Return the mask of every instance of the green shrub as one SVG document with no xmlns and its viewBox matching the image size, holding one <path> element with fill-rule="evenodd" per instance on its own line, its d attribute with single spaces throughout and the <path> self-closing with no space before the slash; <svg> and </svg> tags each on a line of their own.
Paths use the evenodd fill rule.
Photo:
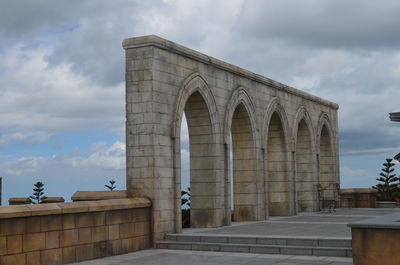
<svg viewBox="0 0 400 265">
<path fill-rule="evenodd" d="M 30 200 L 31 199 L 33 204 L 38 204 L 42 203 L 42 200 L 48 197 L 42 195 L 44 195 L 44 184 L 40 181 L 38 182 L 34 184 L 34 188 L 33 190 L 34 192 L 32 196 L 30 196 Z"/>
<path fill-rule="evenodd" d="M 392 174 L 394 171 L 394 163 L 392 163 L 393 159 L 387 158 L 385 163 L 383 163 L 384 168 L 382 168 L 382 171 L 379 178 L 376 178 L 377 181 L 382 182 L 377 184 L 378 185 L 371 187 L 377 190 L 377 200 L 382 201 L 390 201 L 394 200 L 395 195 L 398 191 L 398 183 L 399 179 L 400 178 L 396 177 L 396 174 Z"/>
</svg>

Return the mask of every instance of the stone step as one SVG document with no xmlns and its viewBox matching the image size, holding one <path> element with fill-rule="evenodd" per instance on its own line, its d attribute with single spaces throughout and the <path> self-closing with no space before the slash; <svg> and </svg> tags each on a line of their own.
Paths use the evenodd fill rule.
<svg viewBox="0 0 400 265">
<path fill-rule="evenodd" d="M 216 243 L 239 244 L 264 245 L 292 246 L 303 246 L 322 247 L 345 248 L 351 248 L 351 238 L 332 238 L 310 237 L 296 237 L 274 236 L 242 236 L 220 235 L 213 235 L 209 234 L 205 235 L 193 234 L 169 234 L 165 237 L 167 241 L 185 242 L 191 242 L 196 243 L 200 242 L 207 243 Z"/>
<path fill-rule="evenodd" d="M 352 252 L 350 247 L 330 247 L 310 246 L 278 245 L 256 244 L 251 244 L 221 243 L 199 242 L 166 241 L 160 241 L 156 243 L 156 248 L 164 249 L 187 250 L 210 251 L 235 252 L 265 254 L 276 254 L 297 255 L 320 256 L 345 257 L 352 257 Z"/>
</svg>

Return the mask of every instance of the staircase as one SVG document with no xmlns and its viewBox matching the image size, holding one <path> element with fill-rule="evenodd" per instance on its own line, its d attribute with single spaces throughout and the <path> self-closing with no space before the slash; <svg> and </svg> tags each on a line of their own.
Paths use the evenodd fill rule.
<svg viewBox="0 0 400 265">
<path fill-rule="evenodd" d="M 188 250 L 209 251 L 234 252 L 268 254 L 302 255 L 315 256 L 350 257 L 352 257 L 351 242 L 351 238 L 294 237 L 280 236 L 258 236 L 244 235 L 238 236 L 222 234 L 195 234 L 182 233 L 178 234 L 169 234 L 164 241 L 160 241 L 156 243 L 156 247 L 162 249 Z"/>
</svg>

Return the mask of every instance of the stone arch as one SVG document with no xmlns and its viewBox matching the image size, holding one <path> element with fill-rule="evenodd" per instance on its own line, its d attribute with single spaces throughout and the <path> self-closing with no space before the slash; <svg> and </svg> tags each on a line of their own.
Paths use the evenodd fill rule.
<svg viewBox="0 0 400 265">
<path fill-rule="evenodd" d="M 231 133 L 232 141 L 233 169 L 233 189 L 234 221 L 249 221 L 258 220 L 260 217 L 259 211 L 257 178 L 258 160 L 257 148 L 258 144 L 258 132 L 254 105 L 249 95 L 243 87 L 238 87 L 233 93 L 227 105 L 225 117 L 224 130 L 224 142 L 226 147 L 229 145 L 229 137 Z M 230 182 L 229 164 L 230 158 L 229 150 L 225 147 L 226 171 L 226 182 L 228 187 Z M 230 189 L 227 189 L 227 194 L 226 198 L 227 204 L 230 208 Z"/>
<path fill-rule="evenodd" d="M 180 123 L 181 123 L 185 105 L 189 97 L 195 92 L 199 92 L 202 96 L 207 104 L 213 126 L 213 131 L 219 134 L 220 128 L 218 120 L 218 116 L 217 107 L 214 95 L 209 86 L 203 77 L 198 73 L 194 73 L 187 77 L 184 81 L 176 97 L 177 98 L 175 103 L 173 116 L 171 128 L 171 137 L 175 138 L 180 135 Z"/>
<path fill-rule="evenodd" d="M 318 181 L 316 171 L 314 153 L 315 155 L 314 136 L 312 122 L 307 110 L 302 105 L 298 110 L 295 117 L 293 125 L 293 144 L 295 167 L 295 191 L 297 210 L 298 212 L 315 211 L 318 209 L 317 198 L 317 187 Z"/>
<path fill-rule="evenodd" d="M 194 73 L 187 78 L 183 83 L 178 93 L 174 108 L 173 117 L 171 127 L 171 136 L 174 140 L 173 153 L 174 151 L 174 160 L 175 198 L 176 231 L 181 231 L 181 157 L 180 130 L 183 114 L 185 112 L 188 125 L 189 133 L 190 163 L 191 210 L 191 227 L 212 227 L 221 225 L 221 221 L 218 218 L 217 209 L 221 208 L 217 203 L 218 192 L 216 188 L 219 181 L 216 169 L 219 160 L 218 153 L 218 138 L 220 131 L 216 102 L 211 90 L 204 78 L 199 73 Z M 207 181 L 203 180 L 207 177 Z"/>
<path fill-rule="evenodd" d="M 290 192 L 292 185 L 290 175 L 290 167 L 289 158 L 290 160 L 289 144 L 290 140 L 289 135 L 289 126 L 286 113 L 284 109 L 281 105 L 278 98 L 273 98 L 270 102 L 263 120 L 263 126 L 261 138 L 264 151 L 265 190 L 266 207 L 270 216 L 281 216 L 293 214 L 293 204 L 289 203 L 294 199 Z"/>
<path fill-rule="evenodd" d="M 323 112 L 320 116 L 318 123 L 317 130 L 317 145 L 316 143 L 317 150 L 319 182 L 322 188 L 322 196 L 330 198 L 335 199 L 337 184 L 335 168 L 336 162 L 336 157 L 334 151 L 335 150 L 333 141 L 334 137 L 331 123 L 328 115 Z"/>
</svg>

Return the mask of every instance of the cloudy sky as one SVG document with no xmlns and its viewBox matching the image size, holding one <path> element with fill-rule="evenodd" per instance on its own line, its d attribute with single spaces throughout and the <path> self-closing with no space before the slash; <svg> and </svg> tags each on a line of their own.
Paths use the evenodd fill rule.
<svg viewBox="0 0 400 265">
<path fill-rule="evenodd" d="M 155 34 L 319 96 L 326 98 L 339 104 L 341 179 L 343 187 L 367 187 L 373 185 L 384 159 L 400 152 L 400 125 L 389 121 L 387 112 L 400 111 L 400 15 L 400 1 L 289 0 L 204 0 L 200 1 L 182 0 L 145 1 L 125 0 L 77 0 L 65 1 L 43 0 L 1 0 L 0 5 L 0 174 L 3 178 L 3 200 L 11 196 L 25 196 L 30 195 L 33 183 L 40 180 L 45 182 L 47 195 L 70 197 L 75 190 L 103 189 L 108 179 L 116 179 L 118 188 L 124 188 L 125 165 L 124 126 L 124 54 L 121 43 L 124 38 L 143 35 Z"/>
</svg>

